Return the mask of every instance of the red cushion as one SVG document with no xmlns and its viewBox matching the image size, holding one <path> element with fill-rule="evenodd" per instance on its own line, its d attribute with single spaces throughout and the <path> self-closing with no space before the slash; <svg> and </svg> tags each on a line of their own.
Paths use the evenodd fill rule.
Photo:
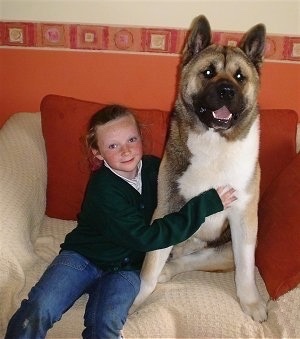
<svg viewBox="0 0 300 339">
<path fill-rule="evenodd" d="M 300 153 L 294 159 L 281 173 L 272 183 L 263 196 L 259 205 L 259 220 L 258 237 L 256 253 L 256 264 L 265 282 L 266 286 L 271 298 L 275 299 L 297 286 L 300 282 L 300 207 L 299 203 L 300 191 Z"/>
<path fill-rule="evenodd" d="M 54 95 L 49 95 L 44 97 L 41 103 L 41 111 L 42 129 L 46 147 L 48 175 L 46 213 L 50 217 L 68 220 L 76 220 L 76 216 L 79 211 L 90 172 L 90 167 L 87 158 L 88 156 L 83 142 L 85 136 L 89 119 L 95 112 L 105 106 L 104 104 L 90 102 L 62 96 Z M 144 141 L 144 154 L 153 154 L 161 157 L 163 150 L 166 134 L 169 113 L 152 109 L 147 110 L 137 109 L 133 109 L 140 123 Z"/>
<path fill-rule="evenodd" d="M 259 160 L 262 174 L 261 177 L 260 191 L 262 196 L 263 193 L 270 184 L 292 160 L 296 154 L 296 135 L 298 116 L 295 111 L 286 109 L 264 109 L 260 111 L 261 134 L 260 139 L 260 151 Z"/>
</svg>

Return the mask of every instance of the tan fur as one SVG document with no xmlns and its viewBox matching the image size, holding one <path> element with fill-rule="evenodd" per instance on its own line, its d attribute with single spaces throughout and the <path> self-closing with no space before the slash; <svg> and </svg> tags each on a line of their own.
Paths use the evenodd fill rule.
<svg viewBox="0 0 300 339">
<path fill-rule="evenodd" d="M 259 68 L 262 61 L 265 32 L 263 25 L 257 25 L 244 36 L 241 47 L 216 46 L 210 43 L 211 30 L 205 17 L 201 16 L 194 20 L 183 54 L 179 91 L 174 110 L 171 117 L 169 134 L 164 155 L 160 166 L 158 182 L 158 205 L 152 219 L 159 218 L 171 212 L 179 210 L 185 202 L 203 191 L 225 185 L 230 185 L 235 188 L 238 199 L 230 208 L 207 218 L 205 222 L 191 238 L 182 243 L 170 248 L 147 253 L 141 275 L 141 290 L 135 301 L 131 312 L 153 291 L 158 281 L 163 282 L 182 272 L 194 270 L 221 271 L 235 269 L 235 275 L 237 295 L 243 311 L 257 321 L 263 321 L 267 318 L 266 305 L 259 294 L 255 283 L 254 272 L 254 255 L 257 231 L 257 210 L 259 194 L 260 172 L 258 161 L 259 137 L 259 116 L 257 106 L 257 96 L 259 84 Z M 222 236 L 230 224 L 231 241 Z"/>
</svg>

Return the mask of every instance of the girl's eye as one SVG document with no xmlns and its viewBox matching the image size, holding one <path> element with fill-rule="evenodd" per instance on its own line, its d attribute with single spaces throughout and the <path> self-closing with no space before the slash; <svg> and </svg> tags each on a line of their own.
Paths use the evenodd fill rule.
<svg viewBox="0 0 300 339">
<path fill-rule="evenodd" d="M 116 144 L 112 144 L 107 147 L 110 149 L 114 149 L 118 146 Z"/>
<path fill-rule="evenodd" d="M 133 143 L 131 142 L 136 142 L 138 138 L 137 137 L 133 137 L 129 139 L 129 142 Z"/>
</svg>

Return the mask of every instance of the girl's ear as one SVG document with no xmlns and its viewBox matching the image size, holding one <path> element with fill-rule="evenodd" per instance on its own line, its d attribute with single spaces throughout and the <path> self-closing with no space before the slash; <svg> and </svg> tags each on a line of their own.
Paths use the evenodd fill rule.
<svg viewBox="0 0 300 339">
<path fill-rule="evenodd" d="M 94 149 L 92 149 L 92 152 L 94 156 L 95 157 L 100 160 L 102 160 L 100 161 L 104 160 L 104 159 L 101 155 L 98 150 Z"/>
</svg>

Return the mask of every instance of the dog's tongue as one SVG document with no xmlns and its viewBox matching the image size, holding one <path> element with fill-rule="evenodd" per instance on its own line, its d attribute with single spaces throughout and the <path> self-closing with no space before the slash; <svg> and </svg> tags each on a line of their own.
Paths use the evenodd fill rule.
<svg viewBox="0 0 300 339">
<path fill-rule="evenodd" d="M 212 113 L 214 117 L 215 118 L 221 120 L 230 120 L 232 116 L 231 112 L 228 110 L 226 106 L 224 106 L 222 107 L 217 110 L 212 112 Z"/>
</svg>

